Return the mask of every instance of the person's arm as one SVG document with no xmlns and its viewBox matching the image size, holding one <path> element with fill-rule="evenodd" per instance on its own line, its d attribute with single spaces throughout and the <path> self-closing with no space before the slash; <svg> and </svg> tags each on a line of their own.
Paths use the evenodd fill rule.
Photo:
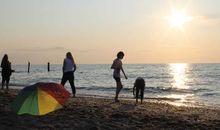
<svg viewBox="0 0 220 130">
<path fill-rule="evenodd" d="M 134 82 L 133 90 L 133 94 L 135 97 L 135 92 L 136 86 Z"/>
<path fill-rule="evenodd" d="M 77 67 L 76 66 L 74 59 L 73 60 L 73 65 L 74 69 L 73 72 L 75 72 Z"/>
<path fill-rule="evenodd" d="M 73 72 L 77 71 L 76 70 L 76 64 L 73 64 L 74 69 Z"/>
<path fill-rule="evenodd" d="M 122 65 L 121 67 L 121 71 L 123 72 L 125 79 L 127 79 L 127 77 L 124 71 Z"/>
<path fill-rule="evenodd" d="M 63 62 L 63 66 L 62 68 L 63 74 L 64 72 L 65 60 Z"/>
<path fill-rule="evenodd" d="M 11 66 L 11 62 L 9 62 L 9 69 L 11 72 L 15 72 L 15 70 L 13 70 Z"/>
</svg>

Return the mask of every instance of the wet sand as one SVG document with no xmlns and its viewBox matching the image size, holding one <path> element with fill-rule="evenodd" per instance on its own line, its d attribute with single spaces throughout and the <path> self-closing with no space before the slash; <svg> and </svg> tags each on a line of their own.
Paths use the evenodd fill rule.
<svg viewBox="0 0 220 130">
<path fill-rule="evenodd" d="M 185 130 L 189 129 L 193 130 L 200 129 L 209 130 L 216 129 L 220 129 L 220 110 L 211 108 L 182 107 L 170 105 L 165 103 L 157 102 L 150 102 L 147 100 L 142 104 L 136 105 L 134 100 L 121 100 L 120 103 L 114 103 L 112 99 L 108 99 L 89 97 L 81 97 L 71 98 L 67 103 L 64 108 L 55 111 L 43 116 L 17 115 L 11 111 L 9 105 L 13 100 L 17 94 L 19 90 L 10 90 L 9 93 L 5 93 L 4 91 L 0 90 L 0 130 L 36 130 L 40 129 L 45 130 L 140 130 L 144 129 L 149 130 L 165 129 L 172 130 Z"/>
</svg>

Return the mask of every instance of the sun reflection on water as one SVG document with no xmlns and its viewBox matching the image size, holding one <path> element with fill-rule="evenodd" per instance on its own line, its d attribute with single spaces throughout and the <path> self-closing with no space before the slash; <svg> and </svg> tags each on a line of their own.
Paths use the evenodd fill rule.
<svg viewBox="0 0 220 130">
<path fill-rule="evenodd" d="M 189 86 L 186 85 L 186 83 L 188 80 L 186 73 L 188 68 L 188 65 L 183 63 L 179 64 L 169 64 L 170 72 L 170 74 L 173 78 L 171 82 L 172 89 L 175 89 L 179 91 L 180 93 L 172 93 L 166 96 L 167 98 L 178 99 L 178 100 L 173 101 L 175 102 L 169 102 L 172 104 L 178 106 L 187 106 L 186 103 L 190 101 L 187 100 L 187 97 L 191 97 L 194 95 L 192 94 L 186 93 L 182 93 L 180 92 L 182 91 L 186 91 L 186 89 L 189 89 Z M 189 102 L 194 102 L 192 101 L 191 101 Z"/>
<path fill-rule="evenodd" d="M 188 89 L 190 87 L 186 86 L 186 81 L 188 80 L 186 74 L 187 69 L 188 65 L 186 64 L 170 64 L 170 68 L 171 72 L 170 73 L 173 77 L 174 82 L 173 80 L 172 84 L 172 88 Z"/>
<path fill-rule="evenodd" d="M 170 99 L 168 102 L 173 105 L 178 106 L 194 106 L 192 105 L 196 102 L 195 101 L 191 100 L 189 102 L 188 98 L 191 97 L 192 99 L 193 95 L 194 94 L 171 94 L 165 97 L 168 99 Z M 171 100 L 172 99 L 174 100 Z"/>
</svg>

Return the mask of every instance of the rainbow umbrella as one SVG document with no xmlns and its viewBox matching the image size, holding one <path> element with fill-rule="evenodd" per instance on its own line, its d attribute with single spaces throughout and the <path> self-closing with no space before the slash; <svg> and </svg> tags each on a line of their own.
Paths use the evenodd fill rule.
<svg viewBox="0 0 220 130">
<path fill-rule="evenodd" d="M 44 115 L 48 113 L 61 108 L 70 96 L 70 94 L 62 85 L 54 83 L 36 83 L 36 84 L 29 86 L 28 86 L 21 90 L 21 91 L 12 103 L 11 106 L 12 110 L 18 114 L 25 114 L 25 113 L 33 115 Z"/>
</svg>

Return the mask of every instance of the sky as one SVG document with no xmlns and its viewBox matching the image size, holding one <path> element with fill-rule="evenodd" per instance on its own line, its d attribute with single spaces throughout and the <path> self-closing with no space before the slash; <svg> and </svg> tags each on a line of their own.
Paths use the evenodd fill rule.
<svg viewBox="0 0 220 130">
<path fill-rule="evenodd" d="M 0 0 L 0 58 L 5 54 L 9 54 L 9 60 L 14 64 L 25 64 L 29 61 L 33 64 L 45 64 L 49 62 L 52 64 L 62 64 L 65 54 L 69 51 L 72 53 L 77 64 L 110 64 L 114 59 L 118 51 L 124 51 L 125 55 L 123 62 L 128 64 L 149 63 L 220 63 L 220 0 Z M 170 24 L 170 20 L 173 12 L 179 12 L 183 12 L 191 19 L 183 21 L 179 27 Z"/>
</svg>

